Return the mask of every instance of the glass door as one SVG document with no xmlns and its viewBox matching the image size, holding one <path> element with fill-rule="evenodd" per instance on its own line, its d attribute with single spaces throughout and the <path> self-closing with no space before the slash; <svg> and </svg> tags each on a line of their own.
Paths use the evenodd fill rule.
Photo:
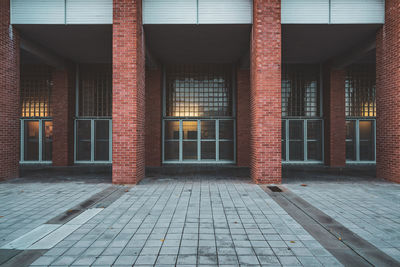
<svg viewBox="0 0 400 267">
<path fill-rule="evenodd" d="M 53 122 L 48 119 L 21 119 L 21 163 L 50 163 L 52 160 L 53 126 Z"/>
</svg>

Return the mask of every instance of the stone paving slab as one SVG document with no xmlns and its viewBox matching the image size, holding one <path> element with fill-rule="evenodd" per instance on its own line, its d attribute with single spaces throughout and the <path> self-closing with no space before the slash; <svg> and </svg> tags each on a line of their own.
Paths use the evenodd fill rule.
<svg viewBox="0 0 400 267">
<path fill-rule="evenodd" d="M 177 179 L 160 180 L 154 179 L 145 181 L 134 187 L 79 228 L 34 262 L 31 266 L 133 266 L 225 266 L 341 266 L 341 264 L 260 188 L 247 180 L 213 179 Z"/>
<path fill-rule="evenodd" d="M 382 181 L 375 180 L 370 182 L 356 183 L 349 183 L 343 182 L 339 183 L 315 182 L 307 183 L 307 186 L 301 186 L 301 183 L 283 185 L 293 192 L 343 225 L 393 258 L 400 262 L 400 185 Z"/>
<path fill-rule="evenodd" d="M 75 182 L 48 183 L 32 182 L 16 183 L 10 182 L 0 183 L 0 247 L 20 237 L 46 222 L 50 219 L 62 213 L 109 186 L 109 184 L 87 184 Z"/>
</svg>

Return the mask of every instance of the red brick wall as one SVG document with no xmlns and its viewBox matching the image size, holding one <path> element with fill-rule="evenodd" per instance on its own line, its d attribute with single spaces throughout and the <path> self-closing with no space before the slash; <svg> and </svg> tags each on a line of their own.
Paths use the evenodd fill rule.
<svg viewBox="0 0 400 267">
<path fill-rule="evenodd" d="M 400 104 L 400 39 L 400 2 L 397 0 L 386 0 L 385 25 L 377 32 L 376 52 L 377 66 L 376 64 L 377 80 L 377 140 L 377 177 L 400 183 Z"/>
<path fill-rule="evenodd" d="M 10 0 L 0 0 L 0 7 L 0 81 L 0 138 L 1 142 L 0 149 L 0 156 L 1 160 L 0 169 L 0 179 L 19 177 L 19 155 L 20 123 L 19 119 L 20 115 L 19 82 L 19 63 L 20 59 L 19 50 L 19 33 L 9 24 L 10 20 Z"/>
<path fill-rule="evenodd" d="M 251 175 L 254 182 L 259 183 L 281 183 L 281 7 L 280 0 L 253 0 L 253 25 L 251 45 L 251 136 Z"/>
<path fill-rule="evenodd" d="M 122 184 L 134 184 L 144 177 L 145 172 L 145 92 L 144 47 L 141 10 L 141 0 L 113 0 L 113 117 L 113 164 L 112 177 L 113 183 Z"/>
<path fill-rule="evenodd" d="M 250 167 L 250 120 L 250 71 L 245 69 L 238 69 L 236 77 L 237 81 L 237 95 L 236 116 L 237 120 L 236 124 L 237 138 L 236 142 L 237 158 L 237 166 Z"/>
<path fill-rule="evenodd" d="M 74 121 L 73 119 L 75 111 L 75 72 L 73 68 L 69 67 L 65 69 L 58 69 L 53 71 L 53 85 L 51 98 L 51 104 L 53 112 L 53 152 L 52 154 L 53 166 L 67 166 L 73 164 L 74 138 Z"/>
<path fill-rule="evenodd" d="M 161 120 L 162 112 L 162 73 L 161 69 L 150 69 L 146 71 L 145 87 L 146 89 L 145 95 L 146 101 L 146 124 L 145 122 L 146 130 L 145 146 L 146 162 L 146 166 L 161 166 L 161 130 L 162 124 Z"/>
<path fill-rule="evenodd" d="M 346 159 L 345 150 L 346 126 L 345 125 L 345 70 L 338 70 L 332 69 L 328 66 L 324 66 L 324 95 L 323 93 L 324 101 L 323 107 L 324 113 L 324 131 L 325 135 L 324 140 L 325 164 L 331 167 L 341 167 L 345 166 Z"/>
</svg>

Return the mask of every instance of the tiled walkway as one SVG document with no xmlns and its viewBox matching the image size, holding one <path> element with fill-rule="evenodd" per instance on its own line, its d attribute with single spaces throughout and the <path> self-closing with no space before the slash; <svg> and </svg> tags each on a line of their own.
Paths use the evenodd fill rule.
<svg viewBox="0 0 400 267">
<path fill-rule="evenodd" d="M 306 188 L 297 184 L 289 184 L 285 185 L 290 190 L 354 232 L 395 259 L 400 261 L 400 185 L 381 181 L 383 182 L 333 183 L 307 183 Z"/>
<path fill-rule="evenodd" d="M 34 183 L 0 183 L 0 247 L 9 242 L 27 233 L 37 227 L 45 223 L 50 219 L 62 213 L 110 185 L 104 184 L 86 184 L 70 182 L 66 183 Z"/>
<path fill-rule="evenodd" d="M 216 180 L 187 181 L 161 180 L 143 184 L 134 187 L 111 205 L 94 217 L 32 264 L 46 266 L 64 266 L 68 265 L 85 266 L 133 266 L 151 266 L 155 265 L 166 266 L 224 265 L 229 266 L 241 265 L 292 266 L 300 265 L 311 266 L 331 266 L 340 265 L 336 259 L 317 242 L 259 187 L 246 181 Z"/>
</svg>

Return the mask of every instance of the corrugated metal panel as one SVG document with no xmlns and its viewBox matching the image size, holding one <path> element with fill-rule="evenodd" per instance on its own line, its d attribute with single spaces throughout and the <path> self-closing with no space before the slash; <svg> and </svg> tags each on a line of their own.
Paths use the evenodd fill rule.
<svg viewBox="0 0 400 267">
<path fill-rule="evenodd" d="M 113 4 L 112 0 L 66 0 L 66 20 L 67 24 L 112 24 L 113 14 Z"/>
<path fill-rule="evenodd" d="M 198 16 L 199 24 L 252 24 L 252 0 L 198 0 Z"/>
<path fill-rule="evenodd" d="M 65 4 L 64 0 L 11 0 L 11 23 L 14 24 L 65 24 Z"/>
<path fill-rule="evenodd" d="M 143 23 L 146 24 L 197 24 L 197 0 L 143 0 Z"/>
<path fill-rule="evenodd" d="M 363 23 L 367 24 L 374 23 L 381 24 L 379 23 L 384 23 L 385 1 L 383 0 L 331 0 L 331 23 L 335 23 L 339 24 L 344 23 L 350 23 L 359 24 Z"/>
<path fill-rule="evenodd" d="M 281 15 L 282 24 L 303 24 L 301 23 L 310 24 L 322 24 L 329 23 L 329 0 L 282 0 L 281 5 L 282 12 Z"/>
</svg>

